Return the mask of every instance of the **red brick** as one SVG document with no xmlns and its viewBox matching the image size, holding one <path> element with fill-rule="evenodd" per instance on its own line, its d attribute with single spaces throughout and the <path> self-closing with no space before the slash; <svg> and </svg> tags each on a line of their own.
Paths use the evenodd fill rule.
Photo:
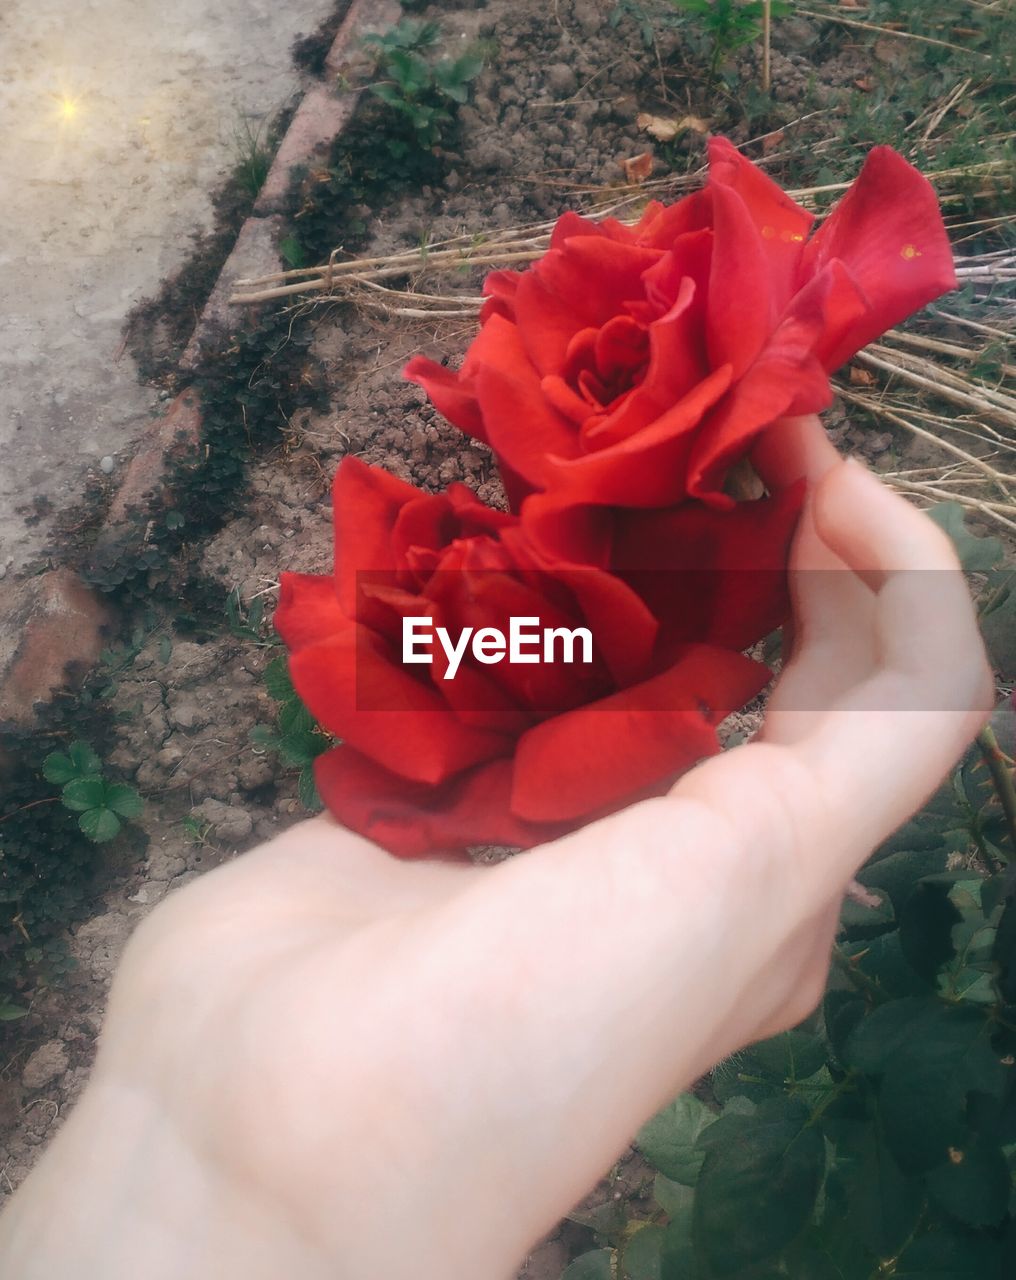
<svg viewBox="0 0 1016 1280">
<path fill-rule="evenodd" d="M 326 60 L 325 74 L 334 77 L 339 75 L 350 50 L 356 46 L 365 34 L 385 31 L 398 23 L 403 11 L 397 0 L 354 0 L 336 35 Z"/>
<path fill-rule="evenodd" d="M 229 299 L 236 290 L 236 281 L 245 278 L 254 278 L 280 271 L 282 265 L 277 246 L 283 221 L 280 215 L 262 217 L 251 216 L 244 222 L 232 251 L 224 264 L 180 362 L 180 367 L 185 370 L 194 370 L 203 351 L 214 347 L 223 335 L 237 331 L 249 323 L 256 313 L 250 306 L 230 306 Z"/>
<path fill-rule="evenodd" d="M 325 85 L 319 84 L 309 89 L 300 104 L 280 145 L 254 207 L 255 215 L 281 212 L 290 186 L 290 170 L 299 165 L 309 166 L 326 159 L 334 140 L 350 119 L 358 97 L 358 93 L 347 93 L 337 96 Z"/>
<path fill-rule="evenodd" d="M 103 535 L 113 534 L 129 521 L 131 510 L 146 509 L 160 494 L 162 483 L 170 461 L 182 456 L 199 443 L 202 423 L 200 400 L 196 390 L 188 389 L 178 395 L 170 405 L 165 415 L 152 423 L 129 466 L 107 514 Z"/>
<path fill-rule="evenodd" d="M 35 721 L 34 708 L 37 702 L 47 703 L 57 690 L 74 686 L 98 662 L 113 615 L 101 597 L 67 568 L 59 568 L 38 576 L 2 584 L 0 588 L 0 726 L 9 729 L 30 729 Z"/>
</svg>

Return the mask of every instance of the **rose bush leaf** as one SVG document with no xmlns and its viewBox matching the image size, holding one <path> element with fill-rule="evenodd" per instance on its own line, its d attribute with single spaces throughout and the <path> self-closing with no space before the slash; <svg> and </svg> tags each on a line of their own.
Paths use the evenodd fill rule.
<svg viewBox="0 0 1016 1280">
<path fill-rule="evenodd" d="M 697 1185 L 693 1227 L 696 1253 L 717 1277 L 742 1275 L 746 1268 L 764 1263 L 793 1240 L 809 1221 L 825 1170 L 825 1149 L 821 1131 L 810 1123 L 810 1110 L 797 1100 L 780 1098 L 762 1103 L 753 1115 L 741 1122 L 736 1138 L 710 1146 Z"/>
<path fill-rule="evenodd" d="M 715 1113 L 691 1093 L 684 1093 L 645 1125 L 636 1138 L 637 1145 L 648 1161 L 670 1180 L 689 1186 L 694 1186 L 705 1157 L 703 1151 L 695 1145 L 703 1130 L 716 1120 Z"/>
<path fill-rule="evenodd" d="M 970 1227 L 997 1226 L 1005 1216 L 1008 1207 L 1012 1181 L 1006 1159 L 1000 1147 L 985 1136 L 980 1135 L 963 1148 L 951 1148 L 946 1160 L 928 1172 L 926 1178 L 929 1191 L 935 1201 L 954 1218 Z"/>
</svg>

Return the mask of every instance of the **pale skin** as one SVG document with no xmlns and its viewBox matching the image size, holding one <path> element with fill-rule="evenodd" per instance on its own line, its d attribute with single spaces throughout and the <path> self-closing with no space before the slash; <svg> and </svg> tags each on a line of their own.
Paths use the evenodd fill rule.
<svg viewBox="0 0 1016 1280">
<path fill-rule="evenodd" d="M 795 574 L 795 651 L 769 704 L 762 738 L 700 765 L 663 798 L 643 803 L 494 868 L 396 860 L 325 818 L 308 821 L 171 896 L 135 932 L 115 981 L 96 1067 L 82 1099 L 0 1221 L 0 1273 L 8 1280 L 335 1280 L 505 1280 L 532 1246 L 614 1162 L 646 1118 L 731 1051 L 800 1022 L 823 994 L 842 893 L 871 850 L 922 804 L 988 718 L 994 689 L 952 546 L 934 525 L 856 465 L 839 463 L 815 418 L 788 420 L 756 452 L 756 466 L 773 483 L 806 474 L 813 488 L 793 553 Z M 940 570 L 931 593 L 917 569 Z"/>
</svg>

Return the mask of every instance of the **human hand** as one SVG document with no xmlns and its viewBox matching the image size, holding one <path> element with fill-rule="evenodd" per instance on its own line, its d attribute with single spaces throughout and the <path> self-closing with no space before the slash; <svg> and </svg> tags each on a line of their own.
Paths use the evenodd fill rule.
<svg viewBox="0 0 1016 1280">
<path fill-rule="evenodd" d="M 80 1280 L 322 1277 L 498 1280 L 573 1205 L 666 1100 L 735 1048 L 799 1022 L 822 996 L 842 890 L 874 846 L 926 798 L 988 716 L 993 691 L 969 601 L 949 543 L 932 524 L 858 468 L 839 464 L 815 419 L 787 421 L 758 447 L 756 466 L 774 484 L 804 473 L 816 487 L 793 552 L 796 647 L 771 701 L 762 739 L 703 763 L 672 791 L 494 868 L 398 862 L 322 817 L 302 825 L 173 895 L 138 928 L 114 985 L 99 1059 L 84 1098 L 0 1224 L 0 1263 L 9 1280 Z M 925 570 L 935 570 L 935 594 L 919 588 Z"/>
</svg>

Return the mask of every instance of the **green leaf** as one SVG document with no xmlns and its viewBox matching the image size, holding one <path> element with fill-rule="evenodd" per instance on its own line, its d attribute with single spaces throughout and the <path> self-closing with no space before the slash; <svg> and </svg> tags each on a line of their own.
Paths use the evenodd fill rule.
<svg viewBox="0 0 1016 1280">
<path fill-rule="evenodd" d="M 702 1274 L 696 1259 L 691 1233 L 686 1222 L 680 1221 L 665 1228 L 664 1237 L 661 1247 L 661 1280 L 702 1280 Z"/>
<path fill-rule="evenodd" d="M 70 781 L 78 776 L 75 768 L 68 756 L 61 752 L 55 752 L 48 755 L 43 762 L 43 776 L 49 782 L 60 785 Z"/>
<path fill-rule="evenodd" d="M 71 744 L 66 753 L 54 752 L 47 756 L 43 763 L 43 776 L 52 783 L 59 785 L 81 778 L 98 776 L 102 769 L 101 760 L 88 744 L 78 741 Z"/>
<path fill-rule="evenodd" d="M 937 836 L 937 849 L 904 849 L 865 866 L 858 875 L 859 882 L 867 888 L 886 892 L 897 914 L 901 911 L 909 895 L 922 878 L 945 871 L 949 854 L 941 845 L 941 836 Z"/>
<path fill-rule="evenodd" d="M 64 786 L 61 799 L 65 807 L 73 811 L 84 811 L 104 805 L 107 789 L 104 781 L 97 777 L 75 779 Z"/>
<path fill-rule="evenodd" d="M 906 902 L 900 914 L 899 934 L 902 951 L 912 968 L 932 985 L 939 969 L 954 958 L 953 929 L 962 918 L 956 906 L 949 898 L 948 885 L 926 881 L 917 886 Z"/>
<path fill-rule="evenodd" d="M 144 805 L 142 800 L 135 788 L 126 784 L 118 783 L 110 785 L 107 789 L 105 805 L 122 818 L 132 819 L 138 817 L 142 813 Z"/>
<path fill-rule="evenodd" d="M 843 928 L 853 936 L 863 936 L 883 931 L 894 923 L 895 915 L 891 898 L 885 890 L 871 888 L 870 892 L 879 900 L 876 905 L 861 903 L 850 897 L 845 899 L 841 909 L 840 921 Z"/>
<path fill-rule="evenodd" d="M 278 743 L 278 750 L 285 763 L 293 766 L 302 767 L 313 762 L 328 746 L 327 740 L 320 734 L 311 730 L 291 733 L 280 739 Z"/>
<path fill-rule="evenodd" d="M 100 774 L 102 770 L 102 765 L 99 757 L 89 744 L 79 741 L 74 741 L 68 749 L 68 755 L 77 772 L 78 777 L 88 777 Z"/>
<path fill-rule="evenodd" d="M 818 1036 L 799 1028 L 795 1028 L 752 1046 L 750 1052 L 764 1074 L 781 1082 L 793 1082 L 805 1080 L 812 1076 L 827 1062 L 826 1046 Z"/>
<path fill-rule="evenodd" d="M 981 537 L 971 533 L 966 526 L 964 507 L 957 502 L 944 502 L 929 508 L 926 513 L 933 520 L 949 535 L 953 542 L 962 567 L 968 571 L 986 571 L 991 569 L 1003 558 L 1004 550 L 1001 542 L 993 537 Z"/>
<path fill-rule="evenodd" d="M 827 992 L 823 1005 L 823 1017 L 828 1042 L 837 1062 L 844 1064 L 846 1046 L 851 1034 L 866 1014 L 866 1005 L 864 999 L 854 991 L 834 989 Z"/>
<path fill-rule="evenodd" d="M 613 1251 L 609 1249 L 599 1249 L 582 1255 L 574 1260 L 561 1275 L 561 1280 L 613 1280 L 613 1269 L 612 1265 Z"/>
<path fill-rule="evenodd" d="M 663 1227 L 655 1225 L 647 1225 L 638 1228 L 625 1244 L 621 1253 L 621 1261 L 620 1272 L 629 1280 L 661 1280 L 662 1254 L 665 1232 Z"/>
<path fill-rule="evenodd" d="M 1010 574 L 1013 583 L 1003 595 L 995 607 L 980 617 L 980 629 L 994 667 L 1000 672 L 1003 681 L 1012 682 L 1016 677 L 1016 574 Z"/>
<path fill-rule="evenodd" d="M 298 779 L 298 795 L 300 802 L 307 811 L 318 812 L 324 807 L 317 791 L 313 768 L 308 765 L 301 772 Z"/>
<path fill-rule="evenodd" d="M 693 1229 L 696 1252 L 717 1276 L 739 1276 L 745 1268 L 765 1262 L 794 1239 L 810 1218 L 824 1174 L 826 1149 L 819 1129 L 810 1124 L 810 1111 L 796 1100 L 781 1098 L 762 1103 L 753 1116 L 742 1118 L 737 1135 L 732 1140 L 711 1145 L 701 1170 L 695 1200 Z"/>
<path fill-rule="evenodd" d="M 844 943 L 840 949 L 848 961 L 850 969 L 867 978 L 870 983 L 875 983 L 887 997 L 919 996 L 927 991 L 929 985 L 914 970 L 903 953 L 898 930 L 893 930 L 872 938 Z"/>
<path fill-rule="evenodd" d="M 925 1198 L 923 1187 L 918 1179 L 907 1177 L 898 1166 L 876 1126 L 865 1124 L 858 1127 L 862 1134 L 860 1151 L 847 1186 L 847 1218 L 850 1229 L 877 1258 L 893 1257 L 912 1233 L 920 1217 Z"/>
<path fill-rule="evenodd" d="M 114 838 L 120 830 L 120 820 L 113 811 L 107 808 L 96 808 L 88 810 L 80 815 L 79 825 L 83 833 L 90 839 L 96 843 L 104 843 Z"/>
<path fill-rule="evenodd" d="M 289 674 L 289 664 L 286 658 L 273 658 L 265 668 L 264 674 L 261 678 L 265 681 L 265 688 L 277 703 L 288 703 L 297 697 L 297 692 L 293 688 L 293 681 Z"/>
<path fill-rule="evenodd" d="M 715 1113 L 693 1095 L 687 1093 L 682 1095 L 646 1124 L 637 1136 L 636 1143 L 648 1161 L 669 1179 L 690 1186 L 695 1185 L 705 1154 L 695 1146 L 703 1130 L 716 1119 Z"/>
<path fill-rule="evenodd" d="M 309 712 L 299 701 L 293 700 L 283 704 L 279 712 L 278 721 L 280 732 L 284 738 L 305 733 L 313 727 L 313 720 Z"/>
<path fill-rule="evenodd" d="M 6 999 L 0 1002 L 0 1022 L 5 1022 L 17 1020 L 27 1015 L 29 1010 L 16 1005 Z"/>
<path fill-rule="evenodd" d="M 929 1192 L 943 1209 L 965 1225 L 973 1227 L 997 1226 L 1007 1213 L 1011 1184 L 1011 1180 L 1005 1155 L 997 1144 L 982 1136 L 973 1140 L 964 1148 L 953 1148 L 944 1162 L 926 1174 Z"/>
<path fill-rule="evenodd" d="M 895 1280 L 989 1280 L 1000 1275 L 998 1268 L 1000 1253 L 996 1242 L 977 1236 L 961 1236 L 938 1232 L 919 1237 L 903 1251 L 892 1274 Z"/>
<path fill-rule="evenodd" d="M 653 1194 L 657 1203 L 671 1221 L 682 1221 L 686 1223 L 690 1236 L 690 1227 L 694 1193 L 691 1187 L 672 1180 L 661 1174 L 657 1174 L 653 1186 Z"/>
</svg>

